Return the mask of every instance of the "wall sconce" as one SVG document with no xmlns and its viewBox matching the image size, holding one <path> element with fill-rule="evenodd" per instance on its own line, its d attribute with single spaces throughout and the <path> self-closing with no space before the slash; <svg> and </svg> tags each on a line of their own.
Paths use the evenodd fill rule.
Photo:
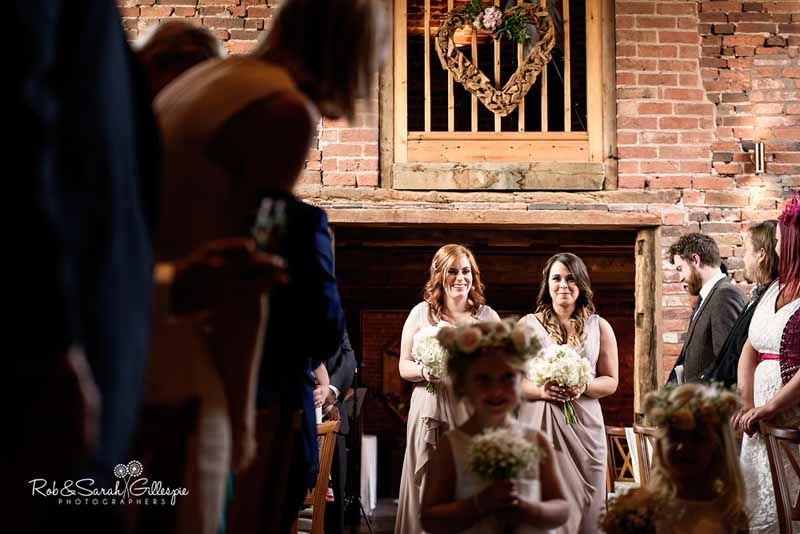
<svg viewBox="0 0 800 534">
<path fill-rule="evenodd" d="M 754 151 L 754 159 L 755 173 L 760 174 L 765 172 L 765 144 L 762 142 L 755 142 Z"/>
</svg>

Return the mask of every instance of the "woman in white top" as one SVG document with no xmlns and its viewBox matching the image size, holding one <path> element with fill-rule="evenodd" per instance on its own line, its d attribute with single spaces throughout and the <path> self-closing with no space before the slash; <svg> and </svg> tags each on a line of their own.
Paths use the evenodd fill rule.
<svg viewBox="0 0 800 534">
<path fill-rule="evenodd" d="M 777 533 L 779 529 L 776 504 L 765 441 L 757 431 L 757 421 L 768 420 L 782 426 L 800 426 L 800 372 L 782 379 L 779 357 L 784 330 L 790 318 L 800 307 L 800 204 L 796 196 L 786 207 L 779 220 L 776 249 L 779 256 L 779 277 L 766 291 L 754 313 L 749 332 L 738 366 L 738 383 L 742 396 L 742 408 L 734 419 L 734 425 L 741 431 L 746 432 L 742 443 L 741 458 L 751 522 L 750 527 L 752 533 Z M 800 482 L 790 472 L 789 477 L 790 490 L 796 495 Z"/>
<path fill-rule="evenodd" d="M 424 288 L 424 301 L 414 307 L 407 318 L 402 332 L 399 371 L 402 378 L 417 384 L 412 394 L 407 426 L 407 442 L 402 471 L 398 510 L 395 527 L 395 534 L 414 534 L 422 532 L 419 516 L 428 463 L 441 435 L 465 421 L 469 415 L 466 406 L 455 399 L 449 386 L 438 376 L 431 375 L 412 355 L 414 337 L 421 329 L 443 323 L 454 325 L 465 322 L 499 320 L 497 313 L 485 304 L 484 289 L 477 264 L 471 251 L 462 245 L 449 244 L 440 248 L 435 254 L 430 267 L 430 277 Z M 428 392 L 427 383 L 435 383 L 435 392 Z"/>
</svg>

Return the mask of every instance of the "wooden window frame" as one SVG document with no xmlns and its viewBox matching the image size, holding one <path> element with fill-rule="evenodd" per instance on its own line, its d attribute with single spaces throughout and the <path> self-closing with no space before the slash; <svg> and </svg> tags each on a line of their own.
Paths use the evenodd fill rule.
<svg viewBox="0 0 800 534">
<path fill-rule="evenodd" d="M 617 187 L 616 158 L 616 114 L 614 0 L 587 0 L 586 17 L 588 40 L 600 42 L 603 46 L 587 47 L 587 132 L 407 132 L 407 91 L 406 20 L 407 0 L 393 0 L 394 26 L 393 51 L 380 77 L 380 158 L 382 187 L 407 190 L 590 190 L 613 189 Z"/>
</svg>

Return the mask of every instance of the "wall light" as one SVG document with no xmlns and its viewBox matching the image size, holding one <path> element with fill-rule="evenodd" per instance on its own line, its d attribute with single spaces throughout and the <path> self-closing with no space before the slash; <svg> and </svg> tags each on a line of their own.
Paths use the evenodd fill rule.
<svg viewBox="0 0 800 534">
<path fill-rule="evenodd" d="M 756 142 L 754 148 L 754 157 L 755 173 L 760 174 L 765 172 L 766 163 L 765 156 L 765 146 L 763 142 Z"/>
</svg>

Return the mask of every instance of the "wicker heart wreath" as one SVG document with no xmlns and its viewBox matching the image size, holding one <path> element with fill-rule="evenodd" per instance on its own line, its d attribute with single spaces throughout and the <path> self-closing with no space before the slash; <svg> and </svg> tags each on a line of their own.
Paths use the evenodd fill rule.
<svg viewBox="0 0 800 534">
<path fill-rule="evenodd" d="M 478 26 L 487 12 L 491 15 L 499 15 L 499 8 L 489 8 L 475 17 L 474 4 L 480 3 L 474 0 L 473 3 L 451 11 L 445 16 L 435 36 L 435 46 L 443 68 L 452 72 L 454 80 L 460 83 L 496 115 L 506 116 L 516 108 L 535 82 L 540 72 L 544 69 L 551 59 L 551 52 L 555 42 L 553 25 L 545 9 L 533 4 L 521 4 L 508 9 L 498 18 L 512 20 L 522 20 L 536 28 L 538 38 L 523 61 L 502 89 L 498 90 L 487 76 L 467 59 L 456 46 L 453 37 L 456 31 L 466 26 Z M 502 28 L 495 28 L 494 39 L 501 38 Z"/>
</svg>

